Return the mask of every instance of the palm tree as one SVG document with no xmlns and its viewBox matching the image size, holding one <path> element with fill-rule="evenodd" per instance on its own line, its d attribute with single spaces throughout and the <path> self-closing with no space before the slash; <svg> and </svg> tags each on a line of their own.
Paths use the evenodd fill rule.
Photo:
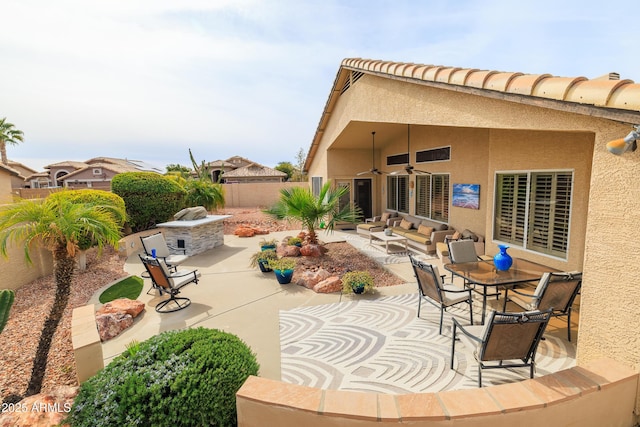
<svg viewBox="0 0 640 427">
<path fill-rule="evenodd" d="M 0 156 L 1 160 L 4 165 L 8 165 L 8 161 L 6 151 L 6 144 L 16 145 L 20 142 L 23 142 L 23 132 L 19 130 L 15 129 L 15 125 L 6 121 L 6 117 L 1 119 L 0 120 Z"/>
<path fill-rule="evenodd" d="M 339 199 L 348 192 L 348 188 L 340 186 L 333 190 L 329 180 L 321 189 L 318 196 L 314 196 L 308 187 L 283 188 L 280 192 L 280 200 L 273 206 L 263 212 L 279 220 L 299 220 L 307 230 L 309 243 L 317 244 L 317 236 L 315 232 L 322 222 L 330 232 L 338 222 L 342 221 L 354 223 L 358 221 L 361 216 L 360 208 L 348 205 L 339 210 Z"/>
<path fill-rule="evenodd" d="M 63 198 L 49 198 L 42 201 L 26 200 L 0 208 L 0 251 L 6 258 L 8 243 L 24 244 L 24 252 L 27 262 L 31 263 L 30 251 L 35 245 L 40 245 L 52 252 L 54 265 L 54 276 L 56 284 L 54 303 L 43 327 L 35 357 L 30 380 L 25 395 L 30 396 L 40 392 L 47 364 L 47 360 L 52 338 L 63 315 L 69 299 L 71 282 L 76 264 L 75 257 L 79 250 L 79 243 L 90 238 L 101 252 L 106 244 L 115 246 L 121 237 L 120 230 L 125 212 L 113 213 L 122 207 L 100 205 L 88 203 L 75 203 Z"/>
</svg>

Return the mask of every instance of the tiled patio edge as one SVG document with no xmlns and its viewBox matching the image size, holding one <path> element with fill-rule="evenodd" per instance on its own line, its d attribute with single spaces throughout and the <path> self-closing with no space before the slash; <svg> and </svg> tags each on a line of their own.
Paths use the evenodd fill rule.
<svg viewBox="0 0 640 427">
<path fill-rule="evenodd" d="M 637 421 L 634 411 L 639 373 L 611 359 L 601 359 L 587 364 L 545 376 L 514 383 L 476 389 L 421 394 L 393 395 L 317 389 L 253 376 L 248 378 L 237 394 L 238 427 L 253 427 L 269 425 L 317 427 L 324 426 L 358 426 L 405 423 L 414 426 L 501 426 L 505 425 L 534 426 L 549 424 L 557 425 L 604 426 L 633 426 Z"/>
</svg>

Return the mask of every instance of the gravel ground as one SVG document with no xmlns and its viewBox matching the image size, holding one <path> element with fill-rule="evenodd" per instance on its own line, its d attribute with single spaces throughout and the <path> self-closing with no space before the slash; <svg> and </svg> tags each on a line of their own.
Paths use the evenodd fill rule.
<svg viewBox="0 0 640 427">
<path fill-rule="evenodd" d="M 0 344 L 0 395 L 1 400 L 12 394 L 20 395 L 25 392 L 30 375 L 34 357 L 42 326 L 53 302 L 54 277 L 51 275 L 37 280 L 19 289 L 7 324 L 1 335 Z M 70 300 L 62 321 L 53 339 L 42 391 L 49 392 L 59 386 L 68 385 L 73 386 L 77 384 L 71 340 L 71 315 L 73 308 L 84 305 L 99 288 L 126 275 L 123 268 L 124 262 L 114 250 L 105 250 L 99 258 L 94 250 L 90 250 L 87 257 L 87 269 L 82 272 L 76 271 L 72 284 Z M 313 260 L 300 260 L 300 268 L 317 269 L 319 265 L 333 273 L 341 274 L 349 270 L 368 270 L 374 275 L 376 286 L 388 286 L 403 283 L 400 279 L 382 268 L 373 260 L 363 255 L 347 243 L 332 243 L 326 245 L 328 252 L 323 256 Z M 292 230 L 299 231 L 301 225 L 272 220 L 256 209 L 226 209 L 217 213 L 234 215 L 225 222 L 225 234 L 232 234 L 238 225 L 247 225 L 272 231 Z"/>
</svg>

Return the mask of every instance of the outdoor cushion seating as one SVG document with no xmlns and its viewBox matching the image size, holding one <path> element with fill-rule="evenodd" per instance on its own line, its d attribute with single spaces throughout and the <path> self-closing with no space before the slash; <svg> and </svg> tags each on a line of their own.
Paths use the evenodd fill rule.
<svg viewBox="0 0 640 427">
<path fill-rule="evenodd" d="M 435 252 L 437 242 L 443 242 L 446 236 L 451 234 L 455 231 L 449 229 L 448 225 L 409 215 L 403 215 L 395 219 L 391 219 L 392 223 L 389 227 L 394 234 L 407 238 L 408 244 L 411 247 L 426 254 Z"/>
<path fill-rule="evenodd" d="M 418 260 L 413 256 L 409 254 L 410 259 L 418 285 L 418 309 L 417 316 L 420 317 L 421 306 L 421 302 L 423 298 L 440 309 L 440 326 L 439 333 L 442 334 L 443 315 L 447 308 L 458 304 L 465 303 L 469 304 L 470 323 L 473 324 L 473 320 L 472 297 L 470 289 L 462 289 L 450 283 L 443 283 L 443 279 L 440 275 L 437 267 Z"/>
<path fill-rule="evenodd" d="M 155 308 L 157 312 L 164 313 L 177 311 L 185 308 L 191 304 L 190 298 L 180 297 L 176 297 L 180 293 L 180 289 L 188 284 L 193 283 L 197 284 L 200 273 L 196 270 L 180 270 L 171 272 L 162 259 L 139 255 L 139 256 L 149 275 L 152 281 L 153 287 L 159 291 L 161 296 L 165 293 L 169 294 L 169 298 L 164 300 L 157 304 Z"/>
<path fill-rule="evenodd" d="M 478 386 L 482 388 L 482 369 L 530 367 L 530 378 L 534 377 L 536 350 L 551 316 L 551 309 L 544 311 L 531 311 L 519 313 L 509 313 L 492 311 L 484 326 L 462 326 L 454 317 L 452 340 L 450 368 L 454 368 L 455 345 L 458 338 L 458 331 L 477 343 L 477 347 L 474 356 L 478 364 Z"/>
<path fill-rule="evenodd" d="M 381 231 L 388 227 L 395 218 L 397 218 L 397 212 L 386 212 L 381 215 L 366 219 L 365 223 L 357 225 L 356 229 L 358 233 L 368 236 L 372 232 L 376 232 Z"/>
<path fill-rule="evenodd" d="M 512 302 L 526 310 L 542 310 L 553 309 L 552 316 L 555 317 L 567 316 L 567 339 L 571 342 L 571 316 L 573 303 L 580 290 L 581 286 L 582 273 L 578 272 L 573 272 L 557 273 L 549 272 L 543 274 L 533 294 L 527 293 L 520 289 L 511 289 L 506 291 L 503 306 L 504 311 L 508 302 Z"/>
<path fill-rule="evenodd" d="M 152 252 L 155 248 L 155 257 L 162 259 L 171 270 L 176 270 L 177 266 L 188 259 L 186 253 L 186 249 L 179 249 L 168 246 L 162 233 L 160 232 L 147 236 L 141 237 L 142 246 L 144 251 L 147 256 L 151 257 L 153 256 Z M 175 252 L 182 252 L 182 254 L 171 253 L 171 249 Z"/>
</svg>

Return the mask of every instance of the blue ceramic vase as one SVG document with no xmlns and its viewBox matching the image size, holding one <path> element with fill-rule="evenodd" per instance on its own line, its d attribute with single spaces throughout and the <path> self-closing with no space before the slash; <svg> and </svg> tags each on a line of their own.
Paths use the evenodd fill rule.
<svg viewBox="0 0 640 427">
<path fill-rule="evenodd" d="M 500 252 L 494 256 L 494 265 L 497 270 L 502 271 L 507 271 L 512 265 L 513 261 L 511 256 L 506 252 L 509 246 L 505 245 L 498 245 Z"/>
</svg>

